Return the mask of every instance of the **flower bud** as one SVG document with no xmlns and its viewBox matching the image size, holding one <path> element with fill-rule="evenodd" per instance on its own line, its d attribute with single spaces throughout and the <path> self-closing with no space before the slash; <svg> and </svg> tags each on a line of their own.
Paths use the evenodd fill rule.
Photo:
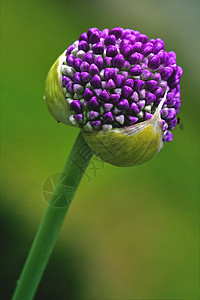
<svg viewBox="0 0 200 300">
<path fill-rule="evenodd" d="M 180 78 L 182 74 L 182 69 L 176 65 L 176 56 L 174 52 L 165 52 L 164 43 L 161 39 L 153 39 L 149 41 L 147 36 L 136 31 L 117 27 L 110 30 L 106 29 L 100 31 L 96 28 L 89 29 L 87 33 L 83 33 L 76 42 L 72 45 L 59 57 L 50 70 L 46 80 L 45 97 L 49 110 L 56 120 L 72 126 L 76 126 L 80 128 L 85 139 L 92 151 L 105 161 L 117 166 L 129 166 L 136 165 L 146 162 L 159 152 L 165 141 L 172 141 L 173 137 L 171 132 L 175 127 L 177 123 L 176 117 L 181 105 L 180 94 Z"/>
</svg>

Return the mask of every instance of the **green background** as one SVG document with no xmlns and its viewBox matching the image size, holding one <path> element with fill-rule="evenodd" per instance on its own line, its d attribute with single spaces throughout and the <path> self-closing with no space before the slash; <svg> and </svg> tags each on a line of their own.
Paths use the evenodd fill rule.
<svg viewBox="0 0 200 300">
<path fill-rule="evenodd" d="M 167 1 L 61 1 L 33 0 L 25 1 L 3 0 L 1 14 L 2 27 L 1 60 L 1 96 L 2 100 L 1 115 L 2 162 L 1 249 L 2 264 L 1 299 L 10 299 L 21 269 L 37 228 L 47 206 L 42 194 L 43 184 L 48 177 L 61 171 L 78 133 L 78 129 L 59 124 L 50 116 L 43 99 L 45 78 L 51 65 L 61 53 L 85 31 L 90 27 L 109 28 L 117 26 L 136 29 L 152 38 L 161 37 L 165 42 L 167 52 L 173 50 L 177 53 L 177 63 L 185 70 L 181 81 L 182 97 L 182 107 L 179 115 L 185 127 L 182 132 L 178 126 L 174 132 L 174 142 L 165 144 L 163 150 L 151 161 L 141 166 L 129 168 L 118 168 L 93 159 L 71 206 L 35 299 L 41 300 L 86 299 L 90 300 L 118 299 L 199 299 L 199 222 L 198 190 L 199 174 L 198 170 L 199 162 L 199 97 L 197 93 L 199 86 L 199 1 L 187 1 L 183 0 Z"/>
</svg>

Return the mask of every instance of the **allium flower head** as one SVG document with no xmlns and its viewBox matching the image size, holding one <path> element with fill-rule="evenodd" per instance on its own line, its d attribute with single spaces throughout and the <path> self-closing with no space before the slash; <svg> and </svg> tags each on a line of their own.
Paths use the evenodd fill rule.
<svg viewBox="0 0 200 300">
<path fill-rule="evenodd" d="M 62 116 L 62 120 L 57 117 L 58 121 L 62 121 L 66 119 L 65 123 L 80 127 L 82 131 L 86 133 L 105 132 L 125 128 L 136 125 L 151 119 L 166 93 L 166 98 L 159 113 L 160 113 L 162 125 L 162 142 L 170 141 L 174 138 L 171 132 L 175 127 L 177 123 L 177 116 L 181 104 L 180 95 L 180 78 L 182 74 L 182 68 L 176 65 L 176 56 L 175 52 L 166 52 L 164 42 L 160 39 L 149 39 L 146 35 L 134 30 L 117 27 L 110 30 L 108 29 L 100 30 L 96 28 L 92 28 L 80 35 L 79 39 L 67 48 L 59 61 L 59 70 L 61 78 L 62 92 L 68 107 L 67 111 L 63 109 Z M 58 80 L 56 84 L 60 84 Z"/>
</svg>

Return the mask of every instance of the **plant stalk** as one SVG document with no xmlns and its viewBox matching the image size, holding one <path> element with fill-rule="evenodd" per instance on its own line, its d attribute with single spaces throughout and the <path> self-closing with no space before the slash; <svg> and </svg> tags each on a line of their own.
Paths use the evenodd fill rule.
<svg viewBox="0 0 200 300">
<path fill-rule="evenodd" d="M 35 237 L 31 248 L 17 284 L 12 300 L 32 300 L 35 294 L 51 254 L 66 214 L 77 188 L 93 154 L 84 139 L 80 132 L 65 165 L 62 173 L 56 185 L 50 201 Z"/>
</svg>

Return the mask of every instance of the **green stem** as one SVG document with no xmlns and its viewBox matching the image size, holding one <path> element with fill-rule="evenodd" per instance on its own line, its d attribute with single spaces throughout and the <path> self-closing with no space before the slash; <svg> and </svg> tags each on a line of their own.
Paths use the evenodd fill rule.
<svg viewBox="0 0 200 300">
<path fill-rule="evenodd" d="M 59 232 L 72 199 L 92 156 L 92 152 L 84 140 L 80 132 L 79 135 L 74 145 L 61 175 L 56 186 L 35 238 L 26 261 L 19 280 L 16 287 L 12 300 L 32 300 L 34 296 L 50 256 L 56 241 Z"/>
</svg>

